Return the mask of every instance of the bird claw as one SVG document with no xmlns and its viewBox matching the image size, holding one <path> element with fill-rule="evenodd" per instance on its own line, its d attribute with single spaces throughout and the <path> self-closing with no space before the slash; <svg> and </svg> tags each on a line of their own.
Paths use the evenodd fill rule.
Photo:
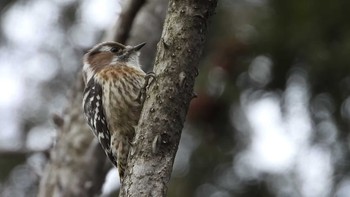
<svg viewBox="0 0 350 197">
<path fill-rule="evenodd" d="M 143 104 L 145 100 L 146 96 L 145 93 L 146 95 L 146 90 L 148 86 L 152 84 L 156 77 L 155 73 L 154 72 L 150 72 L 146 74 L 145 78 L 145 82 L 143 86 L 141 88 L 137 98 L 136 97 L 136 101 L 140 104 Z"/>
</svg>

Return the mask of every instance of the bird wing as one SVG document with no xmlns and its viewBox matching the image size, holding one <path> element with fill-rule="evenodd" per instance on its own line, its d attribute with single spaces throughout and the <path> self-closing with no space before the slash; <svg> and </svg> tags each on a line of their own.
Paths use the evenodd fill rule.
<svg viewBox="0 0 350 197">
<path fill-rule="evenodd" d="M 83 106 L 84 113 L 88 123 L 93 133 L 98 139 L 103 149 L 109 158 L 116 167 L 117 165 L 116 158 L 113 154 L 110 146 L 111 136 L 110 132 L 108 128 L 108 125 L 104 111 L 102 97 L 103 91 L 102 87 L 99 83 L 95 81 L 94 77 L 92 77 L 87 84 L 84 91 Z"/>
</svg>

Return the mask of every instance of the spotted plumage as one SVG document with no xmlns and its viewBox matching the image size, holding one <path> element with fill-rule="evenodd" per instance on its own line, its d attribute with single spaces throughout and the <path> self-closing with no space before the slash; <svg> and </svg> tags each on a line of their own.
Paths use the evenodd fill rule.
<svg viewBox="0 0 350 197">
<path fill-rule="evenodd" d="M 118 169 L 120 177 L 123 178 L 131 143 L 135 133 L 134 128 L 138 122 L 142 106 L 136 100 L 145 81 L 145 74 L 140 67 L 138 59 L 139 54 L 138 50 L 145 44 L 138 45 L 134 47 L 125 46 L 115 42 L 108 42 L 94 46 L 84 57 L 84 63 L 83 74 L 86 85 L 84 92 L 83 106 L 86 119 L 93 133 L 98 139 L 107 156 Z"/>
</svg>

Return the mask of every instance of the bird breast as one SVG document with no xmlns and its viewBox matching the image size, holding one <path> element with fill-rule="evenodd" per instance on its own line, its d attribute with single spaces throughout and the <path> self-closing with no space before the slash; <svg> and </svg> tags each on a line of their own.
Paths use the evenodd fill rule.
<svg viewBox="0 0 350 197">
<path fill-rule="evenodd" d="M 109 124 L 111 130 L 128 130 L 137 124 L 140 114 L 142 106 L 136 101 L 141 88 L 143 86 L 145 73 L 140 69 L 124 66 L 119 66 L 117 67 L 107 67 L 101 70 L 98 76 L 98 80 L 102 85 L 103 91 L 102 100 L 104 104 L 104 108 L 105 114 Z M 123 127 L 129 127 L 127 128 L 121 128 Z"/>
</svg>

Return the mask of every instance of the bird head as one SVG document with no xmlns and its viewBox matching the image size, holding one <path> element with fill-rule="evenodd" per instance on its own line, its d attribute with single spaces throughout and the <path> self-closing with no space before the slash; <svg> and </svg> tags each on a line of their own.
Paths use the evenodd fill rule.
<svg viewBox="0 0 350 197">
<path fill-rule="evenodd" d="M 85 82 L 89 80 L 95 72 L 102 68 L 106 66 L 118 66 L 122 65 L 129 66 L 140 67 L 139 60 L 139 56 L 140 52 L 138 51 L 147 43 L 142 43 L 135 46 L 126 46 L 117 42 L 104 42 L 96 45 L 87 52 L 84 56 L 84 69 L 83 67 L 84 74 L 84 78 Z"/>
</svg>

